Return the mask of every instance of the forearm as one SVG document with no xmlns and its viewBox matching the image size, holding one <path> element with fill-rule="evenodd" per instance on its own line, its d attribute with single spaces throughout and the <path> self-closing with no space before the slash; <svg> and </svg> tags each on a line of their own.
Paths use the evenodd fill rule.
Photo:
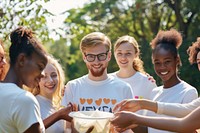
<svg viewBox="0 0 200 133">
<path fill-rule="evenodd" d="M 191 103 L 187 104 L 171 103 L 165 103 L 159 102 L 157 103 L 158 105 L 158 109 L 157 113 L 160 114 L 171 115 L 169 116 L 183 117 L 187 115 L 198 106 L 194 105 Z"/>
<path fill-rule="evenodd" d="M 180 128 L 181 129 L 183 125 L 181 123 L 181 119 L 177 118 L 170 118 L 154 117 L 150 117 L 138 115 L 136 117 L 137 124 L 145 126 L 154 128 L 162 130 L 165 130 L 177 132 L 181 132 Z"/>
<path fill-rule="evenodd" d="M 135 133 L 148 133 L 148 128 L 145 126 L 139 126 L 133 129 L 131 130 Z"/>
<path fill-rule="evenodd" d="M 158 106 L 157 107 L 157 102 L 144 99 L 143 99 L 139 101 L 138 101 L 141 107 L 141 109 L 145 109 L 150 111 L 157 112 Z"/>
<path fill-rule="evenodd" d="M 45 128 L 46 129 L 52 125 L 59 120 L 60 120 L 58 112 L 56 112 L 54 113 L 48 117 L 43 120 L 43 121 Z"/>
</svg>

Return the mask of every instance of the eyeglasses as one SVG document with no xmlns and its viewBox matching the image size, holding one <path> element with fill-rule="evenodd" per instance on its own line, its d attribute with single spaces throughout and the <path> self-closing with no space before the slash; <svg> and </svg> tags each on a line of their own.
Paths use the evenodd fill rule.
<svg viewBox="0 0 200 133">
<path fill-rule="evenodd" d="M 101 53 L 96 55 L 92 54 L 85 54 L 86 60 L 89 62 L 93 62 L 94 60 L 95 62 L 96 56 L 99 61 L 103 61 L 106 60 L 107 56 L 107 55 L 109 51 L 105 52 L 107 53 Z"/>
</svg>

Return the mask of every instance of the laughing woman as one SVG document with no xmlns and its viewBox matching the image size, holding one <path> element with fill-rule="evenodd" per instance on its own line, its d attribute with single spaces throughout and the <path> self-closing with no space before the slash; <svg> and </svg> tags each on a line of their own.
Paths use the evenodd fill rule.
<svg viewBox="0 0 200 133">
<path fill-rule="evenodd" d="M 61 91 L 63 87 L 64 89 L 64 80 L 65 82 L 64 72 L 61 66 L 56 59 L 49 55 L 47 56 L 48 62 L 42 74 L 43 75 L 39 83 L 38 92 L 39 94 L 35 94 L 38 101 L 40 105 L 41 116 L 43 120 L 44 124 L 46 128 L 46 133 L 63 133 L 65 129 L 65 121 L 63 120 L 71 121 L 71 119 L 68 115 L 69 112 L 71 112 L 71 108 L 69 107 L 65 107 L 67 108 L 60 109 L 61 95 Z M 54 123 L 50 124 L 49 123 L 49 119 L 48 121 L 49 116 L 52 116 L 52 114 L 57 114 L 59 115 Z M 38 93 L 37 92 L 33 92 L 36 93 Z"/>
</svg>

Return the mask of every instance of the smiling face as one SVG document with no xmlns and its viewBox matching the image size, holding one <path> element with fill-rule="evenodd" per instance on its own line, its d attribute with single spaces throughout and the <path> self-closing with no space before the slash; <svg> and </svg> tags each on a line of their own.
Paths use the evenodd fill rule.
<svg viewBox="0 0 200 133">
<path fill-rule="evenodd" d="M 41 95 L 49 99 L 52 99 L 53 95 L 57 88 L 58 84 L 58 73 L 55 67 L 56 66 L 52 66 L 54 65 L 48 63 L 43 72 L 43 76 L 40 81 L 39 84 L 40 91 L 40 95 Z"/>
<path fill-rule="evenodd" d="M 18 67 L 16 69 L 18 75 L 17 75 L 19 79 L 17 85 L 21 87 L 22 87 L 23 84 L 30 88 L 34 88 L 38 86 L 39 84 L 40 78 L 42 77 L 41 73 L 45 67 L 47 62 L 45 55 L 41 55 L 34 52 L 30 57 L 28 57 L 24 54 L 23 53 L 18 56 L 18 60 L 17 65 Z"/>
<path fill-rule="evenodd" d="M 135 50 L 133 46 L 134 45 L 129 44 L 131 43 L 126 42 L 121 44 L 120 44 L 118 48 L 116 48 L 114 53 L 115 57 L 115 58 L 120 69 L 127 68 L 132 69 L 133 67 L 133 62 L 136 57 Z"/>
<path fill-rule="evenodd" d="M 106 70 L 111 57 L 111 52 L 107 50 L 105 45 L 98 45 L 93 47 L 87 48 L 86 49 L 83 54 L 83 60 L 84 60 L 89 71 L 89 75 L 91 75 L 93 77 L 100 77 L 106 74 L 107 73 Z M 91 62 L 87 61 L 87 60 L 86 56 L 90 54 L 97 55 L 101 54 L 103 53 L 107 53 L 107 58 L 105 60 L 101 61 L 96 57 L 98 56 L 96 56 L 94 61 Z"/>
<path fill-rule="evenodd" d="M 179 61 L 178 56 L 176 59 L 172 53 L 171 55 L 171 52 L 162 48 L 161 48 L 159 49 L 158 49 L 154 52 L 153 53 L 152 58 L 154 66 L 155 71 L 157 75 L 161 78 L 164 84 L 167 83 L 172 82 L 170 81 L 175 81 L 176 78 L 177 80 L 177 69 L 178 59 Z"/>
</svg>

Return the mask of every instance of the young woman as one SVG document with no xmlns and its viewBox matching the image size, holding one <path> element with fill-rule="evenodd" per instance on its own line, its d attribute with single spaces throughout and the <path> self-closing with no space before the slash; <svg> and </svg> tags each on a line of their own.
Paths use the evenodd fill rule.
<svg viewBox="0 0 200 133">
<path fill-rule="evenodd" d="M 171 29 L 173 30 L 167 31 L 160 31 L 157 35 L 155 39 L 151 42 L 152 50 L 153 48 L 152 57 L 154 67 L 156 74 L 161 78 L 163 82 L 163 86 L 154 89 L 151 97 L 153 101 L 167 102 L 170 103 L 187 103 L 197 98 L 197 93 L 196 89 L 180 79 L 177 74 L 178 67 L 180 66 L 181 62 L 180 63 L 180 58 L 178 52 L 178 48 L 182 42 L 181 34 L 177 32 L 178 31 Z M 165 132 L 163 131 L 157 130 L 149 127 L 148 132 L 150 133 L 154 133 Z M 156 115 L 155 113 L 151 112 L 147 115 L 152 116 L 156 116 L 165 117 L 162 115 Z"/>
<path fill-rule="evenodd" d="M 4 80 L 0 84 L 0 98 L 1 100 L 0 105 L 2 109 L 0 111 L 0 132 L 10 132 L 38 133 L 44 132 L 44 126 L 42 120 L 40 116 L 39 105 L 35 97 L 30 93 L 22 89 L 22 86 L 25 85 L 29 87 L 34 88 L 38 86 L 41 76 L 41 71 L 45 68 L 47 61 L 45 54 L 46 54 L 41 45 L 36 39 L 33 35 L 32 31 L 24 27 L 20 27 L 10 33 L 11 45 L 9 49 L 10 63 L 10 67 L 6 76 Z"/>
<path fill-rule="evenodd" d="M 120 111 L 124 110 L 133 112 L 138 110 L 142 108 L 142 109 L 146 109 L 159 113 L 180 117 L 185 116 L 184 118 L 179 118 L 181 119 L 175 118 L 176 119 L 168 118 L 158 118 L 146 117 L 136 116 L 133 114 L 129 113 L 125 114 L 117 113 L 116 115 L 116 119 L 113 120 L 113 124 L 117 125 L 117 128 L 120 124 L 122 128 L 127 127 L 130 125 L 139 124 L 149 126 L 155 128 L 172 131 L 179 132 L 183 132 L 188 133 L 200 128 L 199 124 L 200 122 L 199 116 L 200 112 L 200 107 L 199 109 L 200 103 L 200 98 L 199 98 L 187 104 L 167 103 L 157 102 L 146 100 L 125 100 L 115 106 L 114 111 Z M 198 65 L 199 71 L 200 69 L 200 62 L 199 64 L 200 58 L 200 38 L 198 38 L 196 42 L 191 46 L 188 48 L 189 60 L 191 64 L 197 63 Z M 124 117 L 127 117 L 131 119 L 133 119 L 133 121 L 129 120 L 129 124 L 125 121 L 120 121 L 126 118 Z M 119 121 L 122 123 L 118 123 Z"/>
<path fill-rule="evenodd" d="M 40 108 L 42 119 L 44 119 L 48 117 L 60 109 L 61 95 L 61 91 L 63 87 L 64 89 L 64 80 L 65 82 L 64 72 L 61 66 L 56 59 L 54 59 L 51 55 L 47 56 L 48 60 L 48 63 L 45 68 L 43 72 L 43 76 L 40 81 L 39 84 L 39 94 L 35 96 L 40 105 Z M 48 133 L 63 133 L 65 128 L 64 129 L 64 125 L 65 125 L 63 120 L 60 120 L 58 121 L 48 128 L 47 128 L 45 132 Z M 66 115 L 69 114 L 70 110 L 65 110 Z M 72 120 L 71 119 L 69 116 L 68 121 Z"/>
<path fill-rule="evenodd" d="M 119 67 L 119 69 L 118 71 L 111 74 L 112 75 L 117 78 L 130 84 L 134 93 L 135 97 L 135 99 L 149 99 L 150 97 L 151 91 L 152 93 L 153 88 L 157 87 L 155 83 L 150 80 L 149 79 L 146 74 L 143 67 L 143 62 L 140 58 L 140 51 L 139 46 L 137 42 L 134 37 L 132 37 L 127 35 L 119 38 L 116 42 L 114 46 L 114 55 L 117 63 Z M 142 114 L 142 112 L 139 113 Z"/>
</svg>

